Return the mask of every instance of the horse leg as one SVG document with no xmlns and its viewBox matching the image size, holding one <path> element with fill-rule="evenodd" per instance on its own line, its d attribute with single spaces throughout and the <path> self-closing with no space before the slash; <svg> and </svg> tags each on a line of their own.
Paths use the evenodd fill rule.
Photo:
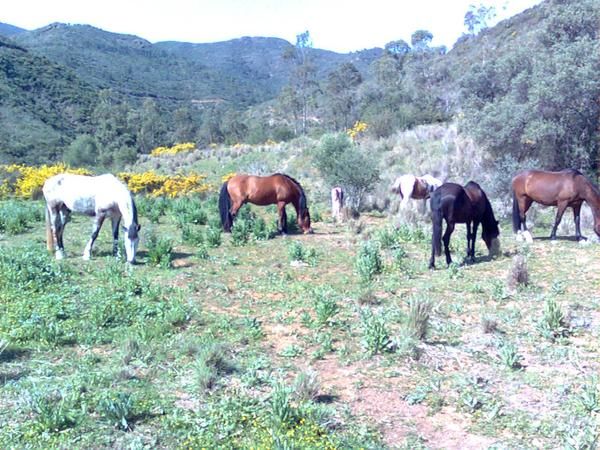
<svg viewBox="0 0 600 450">
<path fill-rule="evenodd" d="M 231 221 L 231 222 L 233 226 L 233 222 L 240 208 L 243 206 L 244 202 L 242 201 L 234 201 L 232 204 L 231 209 L 230 207 Z"/>
<path fill-rule="evenodd" d="M 581 234 L 580 223 L 580 212 L 582 204 L 583 203 L 577 203 L 579 204 L 574 204 L 572 207 L 574 215 L 574 219 L 576 230 L 576 238 L 578 241 L 583 240 L 587 240 L 587 238 Z"/>
<path fill-rule="evenodd" d="M 554 225 L 551 232 L 550 239 L 554 240 L 555 238 L 556 240 L 556 234 L 557 228 L 568 205 L 569 204 L 565 202 L 561 202 L 557 204 L 557 214 L 556 216 Z"/>
<path fill-rule="evenodd" d="M 287 234 L 287 215 L 285 207 L 286 206 L 285 202 L 278 202 L 277 205 L 278 213 L 279 217 L 278 224 L 278 231 L 283 234 Z"/>
<path fill-rule="evenodd" d="M 467 249 L 466 262 L 471 264 L 474 260 L 474 238 L 476 227 L 475 223 L 467 222 L 466 221 L 467 237 Z"/>
<path fill-rule="evenodd" d="M 447 225 L 446 230 L 443 236 L 443 240 L 446 259 L 447 265 L 450 265 L 452 261 L 451 259 L 449 247 L 450 239 L 450 237 L 453 231 L 454 231 L 455 225 L 453 222 L 447 222 Z"/>
<path fill-rule="evenodd" d="M 69 220 L 70 216 L 70 210 L 64 205 L 62 205 L 58 212 L 57 217 L 58 227 L 56 235 L 57 242 L 59 250 L 57 253 L 57 258 L 61 260 L 64 255 L 64 244 L 63 239 L 64 231 L 66 224 Z M 58 255 L 60 251 L 60 258 Z"/>
<path fill-rule="evenodd" d="M 526 224 L 526 214 L 529 208 L 531 207 L 532 201 L 529 197 L 524 196 L 524 197 L 519 198 L 518 202 L 519 206 L 520 217 L 521 223 L 521 231 L 527 243 L 531 243 L 534 242 L 530 232 L 528 230 Z"/>
<path fill-rule="evenodd" d="M 475 249 L 477 238 L 477 233 L 480 222 L 476 221 L 474 221 L 473 225 L 472 240 L 472 244 L 471 251 L 472 259 L 474 262 L 475 258 Z"/>
<path fill-rule="evenodd" d="M 118 241 L 119 227 L 120 222 L 121 218 L 120 216 L 113 216 L 112 218 L 111 216 L 113 239 L 113 256 L 116 257 L 120 256 L 119 253 Z"/>
<path fill-rule="evenodd" d="M 104 220 L 105 216 L 101 214 L 98 214 L 95 219 L 94 222 L 91 236 L 84 250 L 83 255 L 83 260 L 90 260 L 91 256 L 92 247 L 97 237 Z"/>
<path fill-rule="evenodd" d="M 49 213 L 49 217 L 52 236 L 54 243 L 54 247 L 55 255 L 56 259 L 64 259 L 64 249 L 62 246 L 62 229 L 63 227 L 59 209 L 52 207 L 48 208 Z"/>
</svg>

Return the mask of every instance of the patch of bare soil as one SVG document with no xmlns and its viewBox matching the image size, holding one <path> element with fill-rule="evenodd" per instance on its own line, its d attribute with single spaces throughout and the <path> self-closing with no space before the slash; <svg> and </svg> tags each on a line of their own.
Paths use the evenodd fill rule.
<svg viewBox="0 0 600 450">
<path fill-rule="evenodd" d="M 450 407 L 445 407 L 433 415 L 429 415 L 429 408 L 424 405 L 411 405 L 404 399 L 408 386 L 412 385 L 408 368 L 403 374 L 397 371 L 398 377 L 385 378 L 381 370 L 374 372 L 370 366 L 372 362 L 364 361 L 341 367 L 338 360 L 332 357 L 315 362 L 311 369 L 318 371 L 323 391 L 332 395 L 336 403 L 348 405 L 354 414 L 363 420 L 372 424 L 382 433 L 385 443 L 390 447 L 400 446 L 412 434 L 418 434 L 429 448 L 452 449 L 475 449 L 486 448 L 494 442 L 493 438 L 476 435 L 468 431 L 469 422 Z"/>
</svg>

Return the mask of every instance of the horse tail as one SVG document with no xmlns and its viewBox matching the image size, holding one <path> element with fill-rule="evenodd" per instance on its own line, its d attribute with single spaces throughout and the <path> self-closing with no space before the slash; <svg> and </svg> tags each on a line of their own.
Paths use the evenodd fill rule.
<svg viewBox="0 0 600 450">
<path fill-rule="evenodd" d="M 513 189 L 513 202 L 512 215 L 513 229 L 514 233 L 517 233 L 521 228 L 521 223 L 522 225 L 521 218 L 518 200 L 516 194 L 516 193 Z"/>
<path fill-rule="evenodd" d="M 441 200 L 441 195 L 432 195 L 430 202 L 432 218 L 432 247 L 433 253 L 437 256 L 441 256 L 442 248 L 442 224 L 443 218 Z"/>
<path fill-rule="evenodd" d="M 48 206 L 46 204 L 45 212 L 46 230 L 46 234 L 47 248 L 49 252 L 53 252 L 55 244 L 54 241 L 53 234 L 51 226 L 50 213 Z"/>
<path fill-rule="evenodd" d="M 222 186 L 220 191 L 219 200 L 219 208 L 223 229 L 227 232 L 231 232 L 232 222 L 232 217 L 230 212 L 231 204 L 231 198 L 228 192 L 228 182 L 224 182 Z"/>
</svg>

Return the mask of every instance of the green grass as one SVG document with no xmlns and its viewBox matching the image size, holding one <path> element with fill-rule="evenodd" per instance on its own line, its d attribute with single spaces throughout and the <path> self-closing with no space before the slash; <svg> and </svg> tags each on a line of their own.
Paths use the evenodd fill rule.
<svg viewBox="0 0 600 450">
<path fill-rule="evenodd" d="M 156 224 L 150 213 L 141 215 L 142 231 L 148 230 L 172 243 L 168 264 L 156 259 L 143 233 L 136 267 L 113 258 L 109 226 L 99 234 L 91 262 L 80 259 L 90 228 L 89 218 L 74 216 L 65 231 L 66 259 L 57 263 L 46 254 L 43 225 L 38 217 L 14 235 L 0 235 L 0 444 L 4 448 L 213 448 L 217 441 L 223 448 L 320 448 L 445 447 L 477 442 L 482 446 L 521 447 L 576 447 L 596 440 L 599 426 L 589 417 L 598 410 L 599 331 L 600 285 L 597 245 L 582 246 L 574 242 L 537 240 L 528 250 L 529 284 L 516 290 L 507 289 L 507 281 L 518 246 L 505 223 L 502 236 L 503 255 L 488 261 L 481 239 L 477 243 L 476 264 L 427 270 L 430 247 L 427 224 L 393 230 L 385 217 L 365 216 L 361 235 L 326 222 L 315 223 L 315 235 L 292 234 L 261 240 L 250 231 L 242 246 L 226 233 L 216 246 L 185 238 L 169 206 Z M 206 236 L 217 213 L 205 203 L 193 230 Z M 467 246 L 460 225 L 452 240 L 455 261 L 460 262 Z M 252 212 L 269 224 L 274 222 L 274 211 L 255 207 Z M 364 239 L 373 246 L 365 253 Z"/>
</svg>

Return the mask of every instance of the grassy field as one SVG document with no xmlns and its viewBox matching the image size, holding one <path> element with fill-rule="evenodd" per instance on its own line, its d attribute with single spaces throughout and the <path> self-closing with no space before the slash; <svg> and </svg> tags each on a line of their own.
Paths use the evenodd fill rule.
<svg viewBox="0 0 600 450">
<path fill-rule="evenodd" d="M 477 262 L 467 266 L 456 264 L 429 272 L 430 235 L 427 223 L 391 227 L 392 217 L 365 215 L 358 221 L 335 226 L 324 213 L 314 225 L 315 235 L 273 236 L 274 210 L 257 208 L 243 216 L 233 235 L 219 235 L 214 199 L 202 203 L 158 204 L 140 201 L 142 232 L 138 265 L 131 267 L 112 257 L 108 227 L 101 232 L 91 262 L 80 259 L 91 225 L 88 218 L 75 216 L 65 231 L 67 258 L 58 263 L 46 254 L 40 203 L 3 203 L 3 207 L 24 211 L 22 224 L 5 227 L 0 237 L 0 447 L 5 448 L 378 448 L 591 448 L 598 438 L 600 401 L 597 375 L 600 364 L 600 282 L 597 244 L 582 245 L 567 239 L 547 241 L 548 227 L 535 228 L 536 239 L 530 247 L 517 242 L 507 226 L 502 226 L 502 255 L 490 260 L 480 239 L 477 244 Z M 458 226 L 452 241 L 454 259 L 460 264 L 466 247 L 464 226 Z"/>
</svg>

